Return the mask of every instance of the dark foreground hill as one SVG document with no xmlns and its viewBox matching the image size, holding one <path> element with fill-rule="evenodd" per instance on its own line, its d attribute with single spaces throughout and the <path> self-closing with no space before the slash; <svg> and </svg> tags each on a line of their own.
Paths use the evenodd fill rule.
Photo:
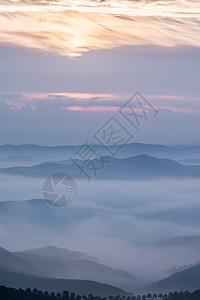
<svg viewBox="0 0 200 300">
<path fill-rule="evenodd" d="M 39 290 L 51 292 L 52 290 L 55 292 L 62 292 L 63 290 L 67 290 L 74 293 L 83 295 L 84 294 L 88 295 L 90 293 L 100 296 L 118 295 L 126 295 L 127 293 L 121 289 L 116 287 L 111 286 L 106 284 L 102 284 L 94 281 L 84 280 L 59 279 L 48 278 L 36 277 L 8 271 L 0 269 L 0 285 L 4 285 L 8 287 L 21 288 L 25 289 L 28 288 L 34 289 L 35 288 L 39 289 Z"/>
<path fill-rule="evenodd" d="M 141 292 L 146 293 L 168 293 L 172 291 L 182 291 L 186 290 L 191 291 L 197 290 L 200 286 L 200 264 L 198 265 L 190 268 L 180 272 L 176 273 L 173 275 L 169 277 L 152 284 L 141 290 Z"/>
<path fill-rule="evenodd" d="M 43 248 L 20 252 L 13 253 L 2 248 L 0 248 L 0 269 L 8 270 L 9 271 L 39 277 L 59 279 L 69 279 L 90 280 L 101 283 L 119 287 L 127 291 L 131 291 L 144 285 L 144 283 L 135 276 L 127 272 L 104 265 L 94 261 L 94 259 L 86 254 L 79 252 L 71 251 L 67 249 L 49 246 Z"/>
</svg>

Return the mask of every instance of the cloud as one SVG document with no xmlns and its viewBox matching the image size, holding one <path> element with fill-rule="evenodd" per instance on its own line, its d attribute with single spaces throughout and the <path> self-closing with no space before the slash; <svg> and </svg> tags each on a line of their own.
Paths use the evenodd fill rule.
<svg viewBox="0 0 200 300">
<path fill-rule="evenodd" d="M 105 95 L 91 94 L 83 97 L 83 94 L 72 96 L 72 94 L 46 94 L 22 93 L 20 97 L 19 94 L 4 94 L 0 95 L 0 129 L 1 143 L 14 143 L 18 144 L 23 143 L 31 143 L 47 145 L 74 144 L 81 144 L 88 140 L 93 144 L 95 141 L 92 135 L 112 116 L 116 117 L 134 136 L 135 141 L 154 143 L 174 143 L 199 142 L 196 133 L 196 129 L 200 127 L 199 108 L 199 102 L 196 97 L 187 99 L 189 103 L 191 100 L 190 107 L 185 101 L 181 102 L 180 100 L 172 102 L 171 98 L 167 101 L 162 99 L 161 95 L 159 99 L 151 99 L 150 102 L 156 107 L 161 107 L 156 118 L 152 118 L 152 112 L 149 113 L 147 120 L 143 122 L 141 128 L 142 132 L 138 133 L 120 114 L 118 110 L 128 97 L 112 94 Z M 148 98 L 148 95 L 144 95 Z"/>
<path fill-rule="evenodd" d="M 26 107 L 32 110 L 46 111 L 50 111 L 54 110 L 59 111 L 70 110 L 68 111 L 93 112 L 107 112 L 117 112 L 125 102 L 129 99 L 131 95 L 125 94 L 101 94 L 67 93 L 6 93 L 0 93 L 0 102 L 7 104 L 10 109 L 15 109 L 20 110 Z M 171 111 L 176 113 L 181 112 L 189 114 L 194 113 L 200 113 L 200 97 L 196 97 L 192 96 L 191 97 L 172 95 L 144 95 L 145 98 L 152 102 L 152 103 L 156 109 L 165 110 Z"/>
</svg>

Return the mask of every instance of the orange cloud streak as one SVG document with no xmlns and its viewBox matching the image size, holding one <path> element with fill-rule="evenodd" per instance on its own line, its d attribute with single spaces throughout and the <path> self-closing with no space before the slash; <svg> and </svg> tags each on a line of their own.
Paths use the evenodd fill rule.
<svg viewBox="0 0 200 300">
<path fill-rule="evenodd" d="M 86 51 L 97 49 L 107 49 L 124 45 L 157 45 L 170 47 L 181 45 L 200 46 L 200 29 L 199 25 L 200 5 L 199 1 L 185 1 L 181 0 L 173 1 L 139 1 L 111 0 L 100 3 L 99 1 L 84 1 L 80 0 L 72 1 L 18 1 L 4 0 L 0 5 L 0 43 L 6 43 L 39 49 L 73 57 L 82 55 Z"/>
</svg>

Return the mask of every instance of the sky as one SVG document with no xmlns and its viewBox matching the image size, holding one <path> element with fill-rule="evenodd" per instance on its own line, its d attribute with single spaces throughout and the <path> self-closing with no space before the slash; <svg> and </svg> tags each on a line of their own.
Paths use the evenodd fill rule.
<svg viewBox="0 0 200 300">
<path fill-rule="evenodd" d="M 4 0 L 0 4 L 0 128 L 1 144 L 10 143 L 32 143 L 49 145 L 70 144 L 79 144 L 92 138 L 94 132 L 111 116 L 119 117 L 124 126 L 131 131 L 130 126 L 118 111 L 130 97 L 139 91 L 159 113 L 155 118 L 150 117 L 145 121 L 141 133 L 133 132 L 136 142 L 172 144 L 177 143 L 199 143 L 197 130 L 200 125 L 200 88 L 199 84 L 200 72 L 200 2 L 193 0 L 140 1 L 132 0 L 85 1 L 57 0 L 58 1 Z"/>
</svg>

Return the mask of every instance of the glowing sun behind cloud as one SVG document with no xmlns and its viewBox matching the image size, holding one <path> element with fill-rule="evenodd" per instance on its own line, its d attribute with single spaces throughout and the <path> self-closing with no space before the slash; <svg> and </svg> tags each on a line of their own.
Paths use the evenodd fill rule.
<svg viewBox="0 0 200 300">
<path fill-rule="evenodd" d="M 126 45 L 148 45 L 175 46 L 179 45 L 200 46 L 200 28 L 199 24 L 200 6 L 199 1 L 182 0 L 172 1 L 116 1 L 112 0 L 106 1 L 63 1 L 59 0 L 55 1 L 34 1 L 30 0 L 22 1 L 3 0 L 0 5 L 0 43 L 8 43 L 48 51 L 52 51 L 62 55 L 75 56 L 80 56 L 84 52 L 96 49 L 106 49 Z"/>
</svg>

